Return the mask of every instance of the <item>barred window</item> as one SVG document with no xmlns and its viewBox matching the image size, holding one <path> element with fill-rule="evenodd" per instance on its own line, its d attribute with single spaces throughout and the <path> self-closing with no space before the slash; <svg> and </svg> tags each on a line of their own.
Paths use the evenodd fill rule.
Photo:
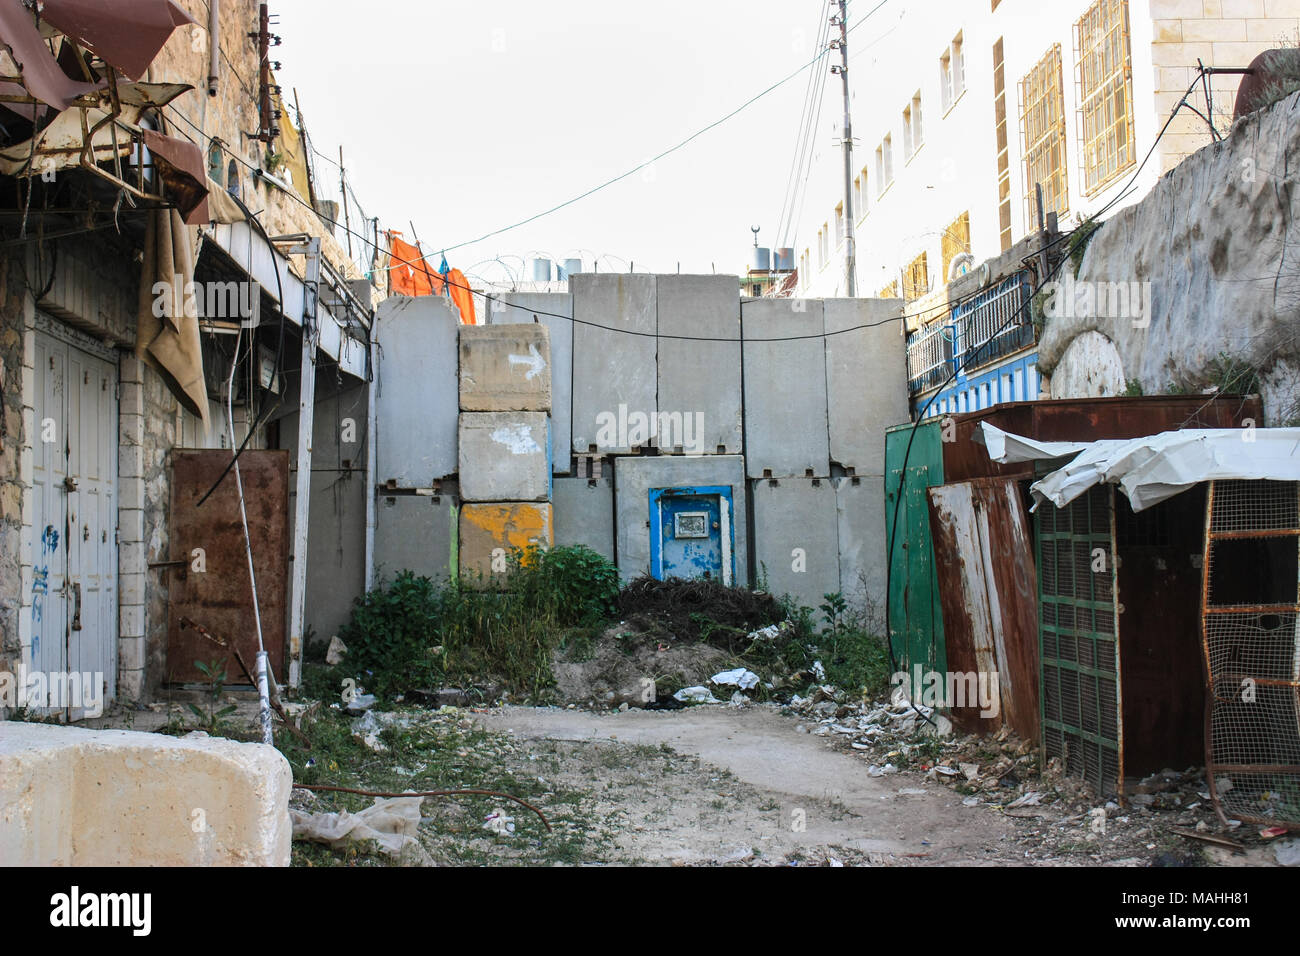
<svg viewBox="0 0 1300 956">
<path fill-rule="evenodd" d="M 1074 26 L 1074 35 L 1079 106 L 1078 113 L 1085 195 L 1091 196 L 1108 185 L 1136 162 L 1133 138 L 1132 77 L 1128 0 L 1097 0 Z"/>
<path fill-rule="evenodd" d="M 1056 44 L 1019 83 L 1021 140 L 1024 160 L 1026 224 L 1031 232 L 1037 222 L 1036 185 L 1042 185 L 1044 214 L 1054 212 L 1063 218 L 1069 207 L 1061 48 Z"/>
</svg>

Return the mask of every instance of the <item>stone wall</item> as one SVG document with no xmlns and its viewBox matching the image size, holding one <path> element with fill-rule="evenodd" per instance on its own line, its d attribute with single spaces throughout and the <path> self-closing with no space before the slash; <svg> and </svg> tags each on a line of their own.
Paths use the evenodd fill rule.
<svg viewBox="0 0 1300 956">
<path fill-rule="evenodd" d="M 1300 166 L 1300 93 L 1240 120 L 1225 141 L 1204 147 L 1164 177 L 1142 202 L 1114 214 L 1092 238 L 1081 263 L 1077 284 L 1091 288 L 1095 307 L 1049 316 L 1039 347 L 1039 367 L 1051 376 L 1053 398 L 1082 397 L 1076 390 L 1099 380 L 1098 362 L 1113 367 L 1117 357 L 1126 383 L 1137 383 L 1146 394 L 1202 390 L 1222 381 L 1224 360 L 1258 371 L 1267 425 L 1282 425 L 1300 418 L 1300 348 L 1295 321 L 1300 313 L 1300 231 L 1296 223 L 1298 197 L 1290 170 Z M 1141 307 L 1115 308 L 1119 282 L 1145 299 Z M 1091 331 L 1109 341 L 1114 351 L 1094 336 L 1076 347 L 1075 342 Z"/>
<path fill-rule="evenodd" d="M 22 587 L 21 541 L 23 490 L 20 467 L 25 439 L 23 407 L 25 302 L 21 253 L 6 251 L 0 258 L 0 672 L 15 672 L 21 659 L 21 642 L 19 628 Z M 0 701 L 0 718 L 6 717 L 6 710 Z"/>
</svg>

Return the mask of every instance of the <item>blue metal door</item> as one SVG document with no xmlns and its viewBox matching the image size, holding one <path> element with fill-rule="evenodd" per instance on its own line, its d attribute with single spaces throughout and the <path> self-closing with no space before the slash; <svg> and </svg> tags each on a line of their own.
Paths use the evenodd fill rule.
<svg viewBox="0 0 1300 956">
<path fill-rule="evenodd" d="M 711 578 L 730 585 L 734 578 L 734 544 L 730 486 L 704 486 L 651 489 L 649 495 L 652 575 L 657 579 L 678 578 L 686 579 Z"/>
</svg>

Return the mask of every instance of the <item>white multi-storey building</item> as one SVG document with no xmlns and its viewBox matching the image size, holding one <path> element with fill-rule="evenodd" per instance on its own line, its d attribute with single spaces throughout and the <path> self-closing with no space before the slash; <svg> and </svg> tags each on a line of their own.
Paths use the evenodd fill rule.
<svg viewBox="0 0 1300 956">
<path fill-rule="evenodd" d="M 1223 131 L 1230 125 L 1239 75 L 1216 74 L 1198 83 L 1199 67 L 1244 68 L 1263 50 L 1298 42 L 1299 0 L 891 0 L 849 33 L 849 72 L 854 140 L 851 199 L 856 235 L 856 291 L 859 296 L 902 296 L 908 303 L 909 329 L 954 320 L 947 307 L 946 282 L 1039 231 L 1038 186 L 1045 214 L 1055 212 L 1063 230 L 1099 211 L 1139 201 L 1165 171 L 1213 139 L 1209 121 L 1184 107 L 1142 166 L 1174 107 L 1195 84 L 1187 102 Z M 799 269 L 798 295 L 824 297 L 846 295 L 846 220 L 837 77 L 829 77 L 800 216 L 781 244 L 795 246 Z M 935 405 L 932 411 L 975 409 L 996 401 L 1038 396 L 1031 331 L 1011 352 L 998 348 L 997 364 L 1020 361 L 1019 377 L 1004 390 L 1002 375 Z M 925 376 L 926 364 L 918 354 L 908 372 L 919 395 L 944 376 Z M 960 332 L 950 333 L 946 361 L 961 349 Z"/>
</svg>

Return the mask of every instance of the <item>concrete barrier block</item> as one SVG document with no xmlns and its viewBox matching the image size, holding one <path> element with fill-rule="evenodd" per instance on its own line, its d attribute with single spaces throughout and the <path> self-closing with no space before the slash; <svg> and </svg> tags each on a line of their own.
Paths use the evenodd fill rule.
<svg viewBox="0 0 1300 956">
<path fill-rule="evenodd" d="M 0 862 L 22 866 L 288 866 L 290 858 L 291 824 L 287 808 L 293 775 L 286 759 L 271 746 L 204 737 L 181 738 L 119 730 L 92 730 L 30 723 L 0 722 Z"/>
<path fill-rule="evenodd" d="M 549 458 L 549 418 L 545 412 L 466 412 L 461 414 L 459 436 L 459 488 L 462 500 L 475 502 L 538 501 L 549 499 L 551 474 Z"/>
<path fill-rule="evenodd" d="M 554 538 L 556 546 L 571 545 L 585 545 L 611 561 L 615 559 L 614 539 L 613 480 L 606 478 L 591 478 L 565 477 L 555 479 L 552 492 L 552 503 L 554 511 Z"/>
<path fill-rule="evenodd" d="M 430 488 L 435 480 L 455 474 L 457 466 L 457 426 L 459 413 L 457 339 L 459 312 L 442 296 L 407 297 L 397 296 L 383 301 L 376 313 L 374 333 L 378 346 L 376 401 L 377 484 L 392 482 L 399 488 Z"/>
<path fill-rule="evenodd" d="M 829 477 L 829 451 L 823 306 L 820 300 L 792 299 L 745 299 L 741 305 L 744 334 L 744 362 L 746 462 L 750 478 Z"/>
<path fill-rule="evenodd" d="M 653 447 L 650 424 L 657 419 L 656 276 L 640 274 L 581 274 L 570 277 L 575 322 L 574 335 L 573 415 L 572 446 L 577 453 L 626 454 L 643 447 Z"/>
<path fill-rule="evenodd" d="M 377 581 L 384 583 L 390 582 L 400 571 L 409 570 L 438 582 L 450 580 L 455 570 L 452 545 L 455 531 L 457 494 L 455 482 L 444 481 L 440 487 L 442 493 L 437 495 L 379 495 L 377 503 L 374 554 Z"/>
<path fill-rule="evenodd" d="M 658 342 L 658 411 L 655 444 L 662 452 L 677 454 L 740 454 L 743 450 L 741 380 L 740 299 L 737 277 L 724 275 L 664 275 L 657 278 L 658 331 L 661 337 Z M 699 341 L 708 338 L 731 341 Z M 672 335 L 694 337 L 676 339 Z"/>
<path fill-rule="evenodd" d="M 824 311 L 829 443 L 829 458 L 855 476 L 884 474 L 884 432 L 887 427 L 909 416 L 904 335 L 900 335 L 902 307 L 898 299 L 824 299 Z"/>
<path fill-rule="evenodd" d="M 513 324 L 538 322 L 549 330 L 551 360 L 552 469 L 554 474 L 568 474 L 571 467 L 572 432 L 573 338 L 573 296 L 568 293 L 507 293 L 493 300 L 490 321 L 494 324 Z"/>
<path fill-rule="evenodd" d="M 824 602 L 824 594 L 840 591 L 840 569 L 837 504 L 834 487 L 829 479 L 785 478 L 752 481 L 752 493 L 756 563 L 760 579 L 765 573 L 768 590 L 778 596 L 789 594 L 804 606 L 816 609 Z"/>
<path fill-rule="evenodd" d="M 649 491 L 653 488 L 716 486 L 730 486 L 732 494 L 736 584 L 748 583 L 749 550 L 746 493 L 743 456 L 697 456 L 620 457 L 615 460 L 615 494 L 617 555 L 620 574 L 625 582 L 649 573 L 651 564 Z"/>
<path fill-rule="evenodd" d="M 552 377 L 549 331 L 545 325 L 529 323 L 462 326 L 459 331 L 459 384 L 461 411 L 549 411 L 551 407 Z"/>
<path fill-rule="evenodd" d="M 835 479 L 839 537 L 840 567 L 840 590 L 850 602 L 862 606 L 875 606 L 882 615 L 887 585 L 887 553 L 888 530 L 885 519 L 885 478 L 877 476 Z"/>
<path fill-rule="evenodd" d="M 459 558 L 461 579 L 467 582 L 499 580 L 506 568 L 506 562 L 512 548 L 524 549 L 531 545 L 549 548 L 553 543 L 552 506 L 548 503 L 465 503 L 460 507 Z"/>
</svg>

